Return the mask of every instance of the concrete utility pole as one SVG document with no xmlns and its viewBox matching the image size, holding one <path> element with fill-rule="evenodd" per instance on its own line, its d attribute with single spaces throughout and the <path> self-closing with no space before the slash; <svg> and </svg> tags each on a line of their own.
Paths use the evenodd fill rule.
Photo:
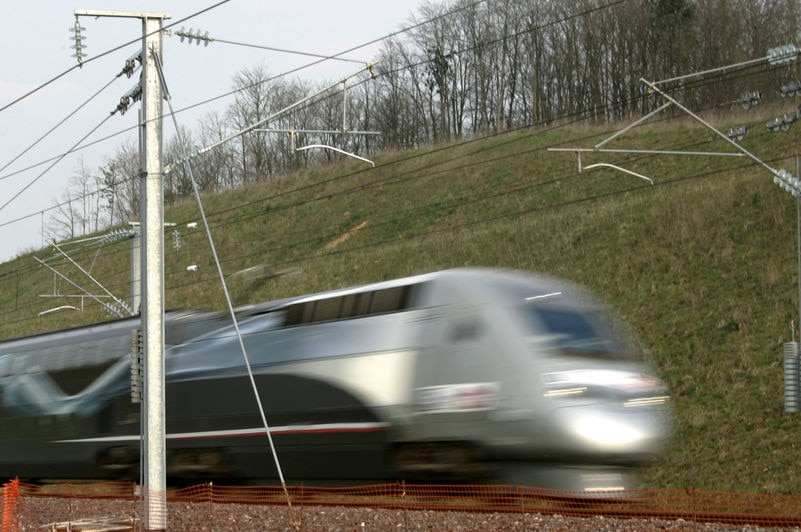
<svg viewBox="0 0 801 532">
<path fill-rule="evenodd" d="M 145 531 L 166 531 L 167 519 L 166 494 L 166 462 L 164 333 L 164 262 L 162 138 L 162 89 L 156 65 L 156 57 L 162 57 L 162 21 L 171 17 L 164 13 L 106 11 L 100 10 L 82 11 L 75 10 L 75 16 L 139 18 L 142 22 L 143 31 L 142 46 L 142 111 L 140 115 L 140 135 L 142 210 L 142 323 L 144 339 L 143 436 L 144 451 L 142 466 L 146 472 L 144 478 L 145 520 L 144 527 Z"/>
<path fill-rule="evenodd" d="M 164 232 L 162 148 L 162 90 L 155 59 L 162 56 L 162 21 L 170 16 L 163 14 L 151 14 L 142 17 L 143 27 L 142 121 L 144 158 L 142 170 L 144 201 L 142 202 L 143 240 L 142 266 L 143 330 L 145 340 L 144 363 L 145 450 L 144 459 L 146 466 L 145 485 L 146 531 L 167 530 L 166 488 L 165 368 L 164 359 L 165 340 L 164 319 Z"/>
</svg>

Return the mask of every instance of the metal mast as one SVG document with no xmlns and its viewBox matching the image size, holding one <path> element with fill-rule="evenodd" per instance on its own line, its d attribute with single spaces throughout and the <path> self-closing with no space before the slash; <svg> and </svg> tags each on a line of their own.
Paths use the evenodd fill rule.
<svg viewBox="0 0 801 532">
<path fill-rule="evenodd" d="M 166 482 L 165 378 L 164 359 L 164 264 L 162 134 L 162 89 L 155 58 L 162 56 L 162 22 L 171 16 L 165 13 L 133 12 L 94 10 L 75 10 L 75 16 L 139 18 L 142 22 L 142 110 L 140 116 L 141 195 L 142 249 L 142 322 L 144 341 L 143 462 L 144 471 L 145 531 L 165 531 L 167 527 Z"/>
</svg>

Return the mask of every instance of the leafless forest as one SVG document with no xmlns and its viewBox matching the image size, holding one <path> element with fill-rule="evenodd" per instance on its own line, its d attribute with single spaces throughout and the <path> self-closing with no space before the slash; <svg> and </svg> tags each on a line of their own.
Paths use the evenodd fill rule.
<svg viewBox="0 0 801 532">
<path fill-rule="evenodd" d="M 270 72 L 269 65 L 244 66 L 232 83 L 238 90 L 224 111 L 208 113 L 196 125 L 165 141 L 165 164 L 183 159 L 200 146 L 210 146 L 269 117 L 264 127 L 275 131 L 244 134 L 192 160 L 192 175 L 202 192 L 223 190 L 275 177 L 307 166 L 341 157 L 334 151 L 294 151 L 292 147 L 319 143 L 366 155 L 389 149 L 406 149 L 531 127 L 544 127 L 566 123 L 608 124 L 636 119 L 655 109 L 657 101 L 642 80 L 657 81 L 681 78 L 661 86 L 693 110 L 706 110 L 735 103 L 766 88 L 798 83 L 798 68 L 796 64 L 726 70 L 711 77 L 685 79 L 684 74 L 746 64 L 785 44 L 798 44 L 801 4 L 796 0 L 459 0 L 438 2 L 425 0 L 409 20 L 397 22 L 403 30 L 386 39 L 372 69 L 342 84 L 312 83 Z M 120 145 L 98 169 L 80 168 L 49 224 L 50 235 L 57 240 L 95 231 L 138 217 L 138 145 L 130 140 Z M 165 202 L 174 204 L 192 193 L 188 165 L 181 164 L 165 176 Z M 381 132 L 377 135 L 341 135 L 342 130 Z M 309 101 L 283 113 L 288 106 L 305 98 Z M 780 98 L 776 90 L 764 98 Z"/>
</svg>

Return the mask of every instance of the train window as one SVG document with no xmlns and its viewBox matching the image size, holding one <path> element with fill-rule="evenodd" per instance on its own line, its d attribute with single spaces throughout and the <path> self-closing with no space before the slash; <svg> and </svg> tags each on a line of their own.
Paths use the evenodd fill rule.
<svg viewBox="0 0 801 532">
<path fill-rule="evenodd" d="M 400 310 L 407 308 L 410 290 L 409 286 L 398 287 L 375 291 L 370 309 L 370 314 L 375 314 Z"/>
<path fill-rule="evenodd" d="M 362 317 L 377 314 L 400 311 L 409 308 L 412 290 L 412 286 L 401 286 L 387 289 L 363 292 L 293 304 L 287 310 L 285 325 L 295 325 L 325 321 Z"/>
<path fill-rule="evenodd" d="M 292 305 L 287 309 L 285 314 L 284 325 L 288 326 L 291 325 L 296 325 L 302 323 L 303 305 Z"/>
<path fill-rule="evenodd" d="M 214 313 L 208 316 L 199 317 L 191 316 L 175 320 L 166 328 L 165 335 L 165 342 L 168 346 L 180 344 L 209 332 L 222 328 L 231 324 L 231 320 L 228 316 Z"/>
<path fill-rule="evenodd" d="M 340 311 L 342 304 L 342 298 L 331 298 L 317 301 L 314 308 L 312 320 L 316 322 L 337 319 L 340 317 Z"/>
<path fill-rule="evenodd" d="M 313 321 L 313 317 L 314 309 L 316 302 L 312 301 L 305 304 L 301 305 L 302 312 L 301 317 L 301 323 L 307 323 Z"/>
<path fill-rule="evenodd" d="M 600 324 L 591 314 L 570 310 L 528 307 L 524 315 L 530 323 L 533 335 L 529 337 L 531 343 L 544 348 L 553 347 L 574 352 L 613 354 L 618 354 L 619 348 L 614 338 Z"/>
<path fill-rule="evenodd" d="M 342 298 L 342 317 L 344 318 L 368 315 L 371 302 L 372 293 L 368 292 L 369 293 L 359 293 L 347 295 Z"/>
</svg>

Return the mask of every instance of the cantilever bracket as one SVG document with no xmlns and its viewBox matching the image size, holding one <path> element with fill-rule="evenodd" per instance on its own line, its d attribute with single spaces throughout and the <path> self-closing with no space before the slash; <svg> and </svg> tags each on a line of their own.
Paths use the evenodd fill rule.
<svg viewBox="0 0 801 532">
<path fill-rule="evenodd" d="M 624 133 L 654 114 L 668 107 L 671 104 L 664 104 L 654 111 L 608 137 L 591 148 L 548 148 L 548 151 L 560 151 L 575 152 L 578 160 L 578 172 L 582 173 L 582 169 L 589 169 L 599 167 L 605 167 L 612 168 L 648 181 L 653 185 L 653 180 L 643 175 L 609 163 L 599 163 L 582 167 L 581 156 L 583 152 L 608 153 L 624 153 L 670 155 L 718 156 L 731 157 L 753 156 L 733 141 L 729 139 L 712 126 L 695 115 L 671 98 L 671 102 L 695 118 L 705 126 L 713 131 L 737 148 L 740 152 L 712 152 L 698 151 L 619 149 L 602 148 L 603 145 Z"/>
<path fill-rule="evenodd" d="M 329 149 L 343 154 L 366 162 L 370 164 L 374 169 L 375 163 L 368 159 L 361 157 L 349 152 L 327 145 L 318 144 L 314 144 L 297 148 L 295 151 L 300 151 L 314 148 L 318 148 Z"/>
<path fill-rule="evenodd" d="M 599 167 L 608 167 L 639 178 L 649 182 L 653 186 L 653 179 L 643 175 L 612 164 L 606 163 L 597 163 L 584 167 L 585 171 L 586 170 Z M 581 172 L 581 168 L 579 168 L 579 173 Z"/>
<path fill-rule="evenodd" d="M 782 179 L 782 173 L 778 170 L 773 168 L 733 140 L 659 88 L 657 85 L 726 70 L 736 66 L 743 66 L 760 63 L 766 61 L 770 64 L 774 65 L 795 60 L 801 50 L 794 45 L 788 45 L 771 49 L 766 57 L 748 61 L 739 64 L 722 67 L 654 82 L 640 77 L 640 82 L 646 85 L 649 94 L 656 94 L 667 101 L 656 109 L 599 143 L 593 148 L 548 148 L 548 151 L 571 151 L 576 153 L 578 158 L 579 174 L 582 170 L 581 163 L 581 155 L 583 151 L 594 152 L 613 151 L 629 153 L 642 153 L 684 155 L 726 156 L 746 156 L 767 169 L 775 178 Z M 672 105 L 676 106 L 683 112 L 707 128 L 736 149 L 738 153 L 726 152 L 695 152 L 675 151 L 615 150 L 601 149 L 601 146 Z M 606 163 L 598 163 L 584 168 L 599 167 L 610 167 L 653 182 L 649 178 L 614 165 Z"/>
</svg>

